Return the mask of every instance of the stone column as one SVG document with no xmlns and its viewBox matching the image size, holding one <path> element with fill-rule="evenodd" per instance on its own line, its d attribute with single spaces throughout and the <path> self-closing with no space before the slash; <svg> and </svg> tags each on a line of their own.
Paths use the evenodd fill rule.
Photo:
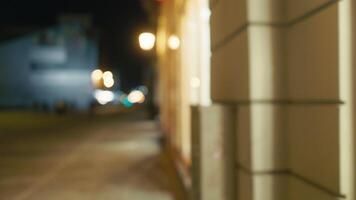
<svg viewBox="0 0 356 200">
<path fill-rule="evenodd" d="M 235 155 L 234 153 L 235 137 L 234 133 L 235 111 L 233 107 L 221 105 L 214 105 L 212 106 L 198 106 L 192 107 L 192 149 L 193 155 L 192 178 L 193 182 L 192 189 L 192 199 L 197 200 L 236 200 L 235 189 L 235 184 L 236 178 L 235 173 Z"/>
<path fill-rule="evenodd" d="M 291 0 L 284 1 L 274 0 L 225 0 L 212 3 L 212 97 L 214 102 L 236 106 L 236 143 L 237 183 L 238 200 L 300 200 L 327 200 L 345 198 L 347 194 L 343 192 L 343 178 L 340 173 L 349 173 L 343 169 L 342 157 L 344 133 L 341 128 L 341 109 L 346 101 L 341 94 L 343 82 L 340 78 L 342 71 L 340 63 L 339 16 L 340 1 L 329 0 L 313 1 L 303 0 L 299 1 Z"/>
<path fill-rule="evenodd" d="M 284 51 L 284 29 L 282 25 L 283 15 L 283 1 L 273 0 L 262 1 L 256 0 L 228 0 L 215 2 L 212 6 L 211 28 L 212 32 L 212 95 L 213 101 L 234 106 L 236 109 L 235 128 L 236 142 L 235 150 L 236 154 L 237 192 L 238 199 L 245 200 L 272 200 L 283 199 L 283 194 L 286 190 L 284 176 L 280 175 L 286 171 L 286 152 L 285 145 L 287 141 L 282 130 L 283 123 L 283 117 L 281 101 L 285 98 L 284 69 L 282 56 Z"/>
</svg>

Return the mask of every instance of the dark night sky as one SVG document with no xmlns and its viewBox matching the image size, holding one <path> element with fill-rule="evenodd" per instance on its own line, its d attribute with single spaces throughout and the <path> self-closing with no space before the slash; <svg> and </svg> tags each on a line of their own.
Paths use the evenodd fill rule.
<svg viewBox="0 0 356 200">
<path fill-rule="evenodd" d="M 100 45 L 100 49 L 105 49 L 103 57 L 106 59 L 101 59 L 102 67 L 120 71 L 122 82 L 124 89 L 128 89 L 137 85 L 141 82 L 140 74 L 145 62 L 137 45 L 136 37 L 139 32 L 149 26 L 148 17 L 138 0 L 102 0 L 98 1 L 84 0 L 26 0 L 20 1 L 16 0 L 8 1 L 1 1 L 0 8 L 0 33 L 4 36 L 15 36 L 20 33 L 25 33 L 32 30 L 41 29 L 57 24 L 57 18 L 60 14 L 67 13 L 77 13 L 92 14 L 94 27 L 99 37 Z"/>
</svg>

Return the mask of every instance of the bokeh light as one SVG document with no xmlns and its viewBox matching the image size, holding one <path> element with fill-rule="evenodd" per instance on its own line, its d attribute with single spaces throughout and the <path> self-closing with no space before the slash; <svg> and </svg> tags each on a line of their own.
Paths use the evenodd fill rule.
<svg viewBox="0 0 356 200">
<path fill-rule="evenodd" d="M 113 78 L 105 78 L 103 81 L 105 87 L 108 88 L 112 88 L 114 86 L 115 82 Z"/>
<path fill-rule="evenodd" d="M 129 102 L 134 103 L 143 103 L 145 100 L 145 96 L 141 91 L 137 90 L 132 90 L 134 91 L 131 91 L 127 98 Z"/>
<path fill-rule="evenodd" d="M 180 46 L 180 40 L 178 36 L 176 35 L 171 35 L 168 39 L 168 44 L 169 48 L 173 50 L 177 50 Z"/>
<path fill-rule="evenodd" d="M 112 91 L 102 90 L 96 90 L 94 94 L 95 97 L 99 104 L 104 105 L 108 103 L 113 101 L 115 97 L 114 93 Z"/>
<path fill-rule="evenodd" d="M 111 71 L 105 71 L 102 76 L 104 80 L 107 79 L 112 79 L 113 77 L 113 75 Z"/>
<path fill-rule="evenodd" d="M 101 80 L 103 76 L 103 72 L 99 69 L 95 70 L 91 73 L 91 78 L 94 84 L 96 84 Z"/>
<path fill-rule="evenodd" d="M 142 32 L 139 36 L 139 42 L 140 46 L 142 49 L 147 51 L 153 49 L 155 44 L 155 41 L 156 39 L 154 34 L 147 32 L 143 33 Z"/>
<path fill-rule="evenodd" d="M 103 76 L 103 83 L 106 88 L 112 88 L 114 86 L 115 82 L 113 77 L 113 73 L 110 71 L 105 71 L 102 76 Z"/>
</svg>

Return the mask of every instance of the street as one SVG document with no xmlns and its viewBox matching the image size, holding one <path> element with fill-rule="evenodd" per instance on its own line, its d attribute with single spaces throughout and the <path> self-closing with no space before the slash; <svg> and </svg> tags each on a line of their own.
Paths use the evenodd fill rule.
<svg viewBox="0 0 356 200">
<path fill-rule="evenodd" d="M 62 117 L 30 114 L 26 117 L 21 118 L 15 117 L 7 122 L 19 121 L 17 123 L 6 123 L 7 115 L 1 116 L 0 131 L 0 200 L 7 200 L 122 200 L 175 200 L 177 184 L 168 160 L 160 149 L 159 140 L 159 134 L 156 122 L 145 120 L 144 114 L 139 112 L 134 114 L 90 116 L 66 116 Z"/>
</svg>

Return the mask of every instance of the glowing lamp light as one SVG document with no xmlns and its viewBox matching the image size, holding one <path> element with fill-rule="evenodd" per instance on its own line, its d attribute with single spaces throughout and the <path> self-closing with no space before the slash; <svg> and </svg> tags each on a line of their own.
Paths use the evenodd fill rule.
<svg viewBox="0 0 356 200">
<path fill-rule="evenodd" d="M 146 51 L 150 50 L 154 48 L 156 38 L 154 34 L 146 32 L 145 33 L 141 33 L 139 36 L 139 42 L 141 49 L 145 50 Z"/>
<path fill-rule="evenodd" d="M 112 78 L 106 78 L 105 80 L 104 78 L 103 84 L 104 82 L 104 86 L 107 88 L 112 88 L 114 85 L 114 79 Z"/>
<path fill-rule="evenodd" d="M 171 35 L 168 39 L 168 47 L 172 50 L 177 50 L 180 46 L 180 41 L 179 37 L 175 35 Z"/>
<path fill-rule="evenodd" d="M 113 77 L 113 75 L 111 71 L 105 71 L 102 76 L 104 80 L 107 79 L 112 79 Z"/>
<path fill-rule="evenodd" d="M 95 83 L 99 81 L 100 81 L 103 76 L 103 72 L 99 69 L 95 70 L 91 73 L 92 82 L 93 81 Z"/>
<path fill-rule="evenodd" d="M 106 88 L 110 88 L 114 86 L 115 82 L 113 77 L 113 73 L 110 71 L 105 71 L 102 76 L 103 80 L 103 83 Z"/>
<path fill-rule="evenodd" d="M 98 102 L 99 104 L 104 105 L 108 103 L 113 101 L 115 97 L 114 93 L 112 91 L 100 90 L 96 90 L 94 94 L 94 96 Z"/>
<path fill-rule="evenodd" d="M 135 90 L 131 92 L 130 93 L 127 98 L 130 103 L 143 103 L 145 101 L 145 97 L 143 93 L 142 92 L 138 90 Z"/>
</svg>

